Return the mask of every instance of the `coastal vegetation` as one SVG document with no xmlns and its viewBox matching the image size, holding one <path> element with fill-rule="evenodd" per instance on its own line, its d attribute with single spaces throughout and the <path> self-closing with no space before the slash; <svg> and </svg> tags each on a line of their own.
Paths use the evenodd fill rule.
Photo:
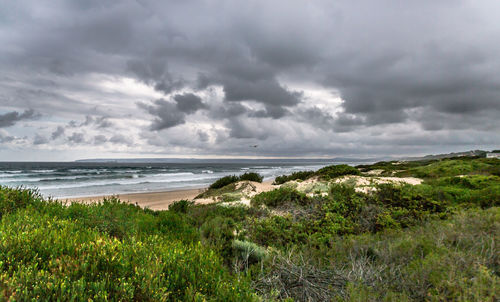
<svg viewBox="0 0 500 302">
<path fill-rule="evenodd" d="M 276 177 L 273 183 L 273 184 L 278 185 L 283 184 L 289 181 L 296 180 L 305 180 L 314 175 L 315 171 L 299 171 L 293 173 L 289 175 L 283 175 Z"/>
<path fill-rule="evenodd" d="M 239 181 L 252 181 L 259 182 L 259 183 L 263 181 L 263 177 L 257 173 L 251 172 L 247 172 L 239 176 L 233 175 L 231 175 L 225 176 L 219 179 L 209 186 L 209 189 L 219 189 L 231 184 L 235 183 Z"/>
<path fill-rule="evenodd" d="M 36 191 L 19 188 L 0 187 L 0 298 L 7 300 L 74 300 L 231 301 L 288 300 L 293 301 L 496 301 L 500 296 L 500 160 L 475 157 L 461 157 L 448 159 L 402 162 L 396 161 L 357 166 L 333 165 L 314 172 L 306 171 L 276 178 L 271 190 L 260 192 L 251 187 L 253 181 L 261 182 L 262 178 L 250 173 L 243 177 L 229 176 L 217 181 L 200 197 L 225 196 L 216 202 L 205 204 L 184 200 L 173 203 L 167 211 L 151 211 L 110 198 L 96 204 L 69 204 L 43 199 Z"/>
</svg>

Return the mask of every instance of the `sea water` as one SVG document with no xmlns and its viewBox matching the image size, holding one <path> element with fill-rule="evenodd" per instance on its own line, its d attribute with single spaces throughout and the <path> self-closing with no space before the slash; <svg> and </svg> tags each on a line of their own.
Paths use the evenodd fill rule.
<svg viewBox="0 0 500 302">
<path fill-rule="evenodd" d="M 22 162 L 16 163 L 0 162 L 0 185 L 12 187 L 21 187 L 38 189 L 44 197 L 64 198 L 131 193 L 146 192 L 153 192 L 206 187 L 217 179 L 227 175 L 240 175 L 246 172 L 255 172 L 261 174 L 266 181 L 278 176 L 304 170 L 316 170 L 333 162 L 323 161 L 291 162 L 281 161 L 275 162 L 227 163 L 111 163 L 67 162 L 56 163 L 52 162 Z"/>
</svg>

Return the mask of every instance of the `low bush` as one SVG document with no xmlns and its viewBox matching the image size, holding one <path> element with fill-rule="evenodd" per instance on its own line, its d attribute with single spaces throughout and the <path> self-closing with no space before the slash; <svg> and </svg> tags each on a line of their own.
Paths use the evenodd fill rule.
<svg viewBox="0 0 500 302">
<path fill-rule="evenodd" d="M 235 222 L 230 218 L 226 218 L 218 216 L 210 220 L 208 220 L 200 227 L 200 231 L 203 241 L 207 243 L 214 248 L 219 251 L 224 259 L 229 259 L 233 256 L 232 247 L 232 242 L 234 238 Z"/>
<path fill-rule="evenodd" d="M 255 219 L 250 223 L 249 239 L 263 246 L 270 246 L 282 249 L 288 247 L 299 244 L 302 245 L 306 243 L 308 239 L 308 235 L 306 227 L 300 223 L 294 222 L 290 214 L 286 216 L 273 216 L 265 218 Z"/>
<path fill-rule="evenodd" d="M 3 186 L 0 186 L 0 218 L 4 215 L 15 211 L 19 209 L 25 208 L 29 205 L 34 205 L 32 204 L 38 203 L 42 200 L 41 196 L 37 190 L 28 189 L 22 188 L 11 188 Z"/>
<path fill-rule="evenodd" d="M 290 299 L 303 301 L 496 301 L 500 282 L 499 249 L 495 243 L 500 239 L 500 207 L 486 210 L 471 209 L 459 212 L 447 221 L 434 220 L 409 228 L 397 230 L 389 230 L 373 234 L 338 236 L 332 238 L 332 245 L 317 249 L 306 246 L 301 249 L 296 246 L 287 252 L 273 254 L 264 260 L 260 274 L 254 277 L 254 287 L 267 299 Z"/>
<path fill-rule="evenodd" d="M 229 176 L 225 176 L 217 180 L 209 186 L 209 189 L 219 189 L 228 185 L 236 182 L 239 181 L 239 177 L 235 175 L 227 175 Z"/>
<path fill-rule="evenodd" d="M 286 204 L 305 205 L 309 203 L 310 199 L 303 193 L 299 192 L 293 188 L 285 187 L 281 187 L 281 188 L 271 191 L 261 193 L 253 197 L 251 201 L 251 206 L 257 206 L 264 205 L 268 207 L 277 207 L 282 206 Z"/>
<path fill-rule="evenodd" d="M 209 187 L 210 190 L 219 189 L 231 184 L 235 183 L 239 181 L 244 181 L 242 180 L 249 181 L 262 182 L 263 178 L 260 174 L 252 172 L 246 172 L 240 176 L 232 175 L 225 176 L 217 180 L 212 184 Z"/>
<path fill-rule="evenodd" d="M 265 248 L 258 245 L 252 242 L 247 241 L 233 240 L 232 246 L 238 259 L 243 262 L 244 265 L 247 269 L 248 265 L 257 263 L 263 260 L 267 255 L 267 251 Z"/>
<path fill-rule="evenodd" d="M 168 210 L 180 213 L 187 213 L 187 212 L 189 208 L 190 207 L 194 205 L 194 201 L 182 200 L 181 200 L 173 203 L 168 206 Z"/>
<path fill-rule="evenodd" d="M 356 168 L 345 164 L 340 164 L 342 165 L 333 165 L 322 168 L 318 170 L 315 174 L 325 179 L 330 179 L 341 176 L 348 175 L 360 175 L 360 171 Z"/>
<path fill-rule="evenodd" d="M 261 183 L 263 180 L 263 176 L 260 175 L 260 174 L 253 172 L 247 172 L 243 174 L 239 177 L 240 182 L 241 181 L 252 181 Z"/>
<path fill-rule="evenodd" d="M 100 232 L 82 226 L 74 221 L 52 217 L 47 214 L 41 214 L 31 207 L 3 217 L 0 227 L 0 294 L 3 299 L 21 301 L 43 300 L 50 301 L 90 300 L 141 301 L 179 301 L 210 300 L 214 299 L 237 301 L 254 299 L 247 282 L 242 279 L 234 278 L 224 270 L 220 258 L 213 252 L 199 244 L 186 245 L 174 240 L 154 235 L 139 240 L 133 237 L 125 241 L 121 241 Z"/>
<path fill-rule="evenodd" d="M 305 180 L 314 175 L 316 173 L 313 171 L 299 171 L 293 173 L 289 175 L 283 175 L 276 177 L 273 183 L 274 185 L 278 185 L 294 180 Z"/>
</svg>

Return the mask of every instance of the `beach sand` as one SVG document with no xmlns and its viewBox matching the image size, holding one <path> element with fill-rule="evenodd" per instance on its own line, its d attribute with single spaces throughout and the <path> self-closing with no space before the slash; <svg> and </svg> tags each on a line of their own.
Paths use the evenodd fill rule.
<svg viewBox="0 0 500 302">
<path fill-rule="evenodd" d="M 144 208 L 148 208 L 154 210 L 167 210 L 169 205 L 176 201 L 184 199 L 188 200 L 192 200 L 199 194 L 206 190 L 204 187 L 200 189 L 187 189 L 170 191 L 158 192 L 133 193 L 127 194 L 120 194 L 114 195 L 122 201 L 138 205 Z M 78 202 L 89 203 L 101 201 L 105 196 L 93 196 L 91 197 L 82 197 L 70 198 L 65 201 L 69 202 Z"/>
<path fill-rule="evenodd" d="M 121 194 L 101 196 L 81 197 L 70 198 L 62 200 L 69 203 L 76 202 L 87 203 L 87 204 L 101 201 L 106 197 L 114 196 L 120 199 L 121 201 L 139 205 L 141 207 L 153 210 L 167 210 L 169 205 L 178 200 L 194 200 L 196 204 L 206 204 L 216 202 L 216 200 L 211 198 L 197 199 L 193 199 L 198 195 L 208 189 L 206 188 L 199 188 L 195 189 L 186 189 L 167 191 Z M 273 190 L 278 187 L 272 185 L 273 180 L 268 180 L 261 183 L 249 182 L 253 184 L 253 192 L 245 192 L 246 195 L 253 196 L 261 192 Z"/>
</svg>

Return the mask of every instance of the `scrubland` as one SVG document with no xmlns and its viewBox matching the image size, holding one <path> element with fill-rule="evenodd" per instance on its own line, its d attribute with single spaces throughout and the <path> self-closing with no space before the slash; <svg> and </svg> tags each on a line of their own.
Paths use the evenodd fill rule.
<svg viewBox="0 0 500 302">
<path fill-rule="evenodd" d="M 401 162 L 385 162 L 354 167 L 340 165 L 278 177 L 270 189 L 263 192 L 257 190 L 262 180 L 258 175 L 248 174 L 242 178 L 228 177 L 217 182 L 198 198 L 213 198 L 213 203 L 200 205 L 183 199 L 171 205 L 168 211 L 151 211 L 110 198 L 95 204 L 64 203 L 44 199 L 34 190 L 0 187 L 0 300 L 123 301 L 256 301 L 269 300 L 306 301 L 497 301 L 500 296 L 500 160 L 462 157 L 440 160 Z"/>
</svg>

